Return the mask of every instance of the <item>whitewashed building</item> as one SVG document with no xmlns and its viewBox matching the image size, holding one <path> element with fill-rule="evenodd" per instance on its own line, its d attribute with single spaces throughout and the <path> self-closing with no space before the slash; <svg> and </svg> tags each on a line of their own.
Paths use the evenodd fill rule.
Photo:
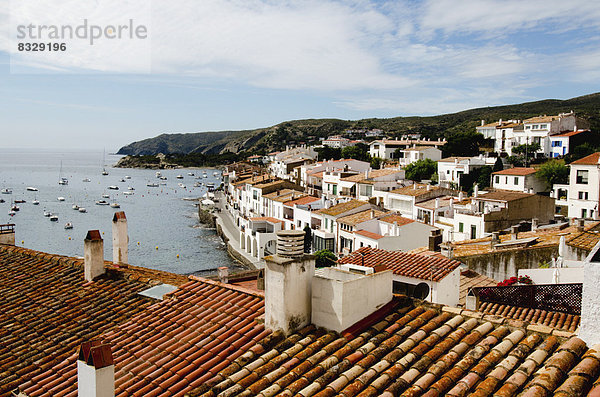
<svg viewBox="0 0 600 397">
<path fill-rule="evenodd" d="M 523 167 L 516 167 L 492 173 L 492 180 L 491 186 L 496 189 L 519 191 L 529 193 L 538 193 L 550 191 L 550 188 L 546 182 L 539 178 L 536 174 L 537 170 L 533 168 Z"/>
<path fill-rule="evenodd" d="M 568 207 L 568 215 L 570 218 L 599 219 L 598 211 L 600 196 L 600 152 L 596 152 L 588 156 L 570 163 L 569 189 L 567 199 Z"/>
</svg>

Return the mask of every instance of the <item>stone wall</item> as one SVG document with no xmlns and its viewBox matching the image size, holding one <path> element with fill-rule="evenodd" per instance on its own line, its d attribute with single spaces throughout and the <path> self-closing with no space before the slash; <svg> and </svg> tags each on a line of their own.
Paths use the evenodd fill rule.
<svg viewBox="0 0 600 397">
<path fill-rule="evenodd" d="M 198 215 L 200 223 L 201 223 L 207 226 L 207 227 L 214 228 L 216 227 L 215 219 L 215 215 L 212 213 L 214 209 L 212 208 L 200 206 L 198 208 Z"/>
</svg>

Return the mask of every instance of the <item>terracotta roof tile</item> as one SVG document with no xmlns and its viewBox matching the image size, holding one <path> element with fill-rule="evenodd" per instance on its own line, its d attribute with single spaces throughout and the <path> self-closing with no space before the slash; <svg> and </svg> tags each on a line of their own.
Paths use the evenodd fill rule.
<svg viewBox="0 0 600 397">
<path fill-rule="evenodd" d="M 487 314 L 498 315 L 503 317 L 516 319 L 533 323 L 551 326 L 557 329 L 561 329 L 566 331 L 573 332 L 578 328 L 581 316 L 554 311 L 548 311 L 536 309 L 525 308 L 514 306 L 487 302 L 483 302 L 479 307 L 479 311 Z"/>
<path fill-rule="evenodd" d="M 337 221 L 338 223 L 342 223 L 353 226 L 369 220 L 371 219 L 375 219 L 385 214 L 386 212 L 378 210 L 372 209 L 367 210 L 363 211 L 353 214 L 338 218 Z"/>
<path fill-rule="evenodd" d="M 374 267 L 383 264 L 395 274 L 410 277 L 427 280 L 439 281 L 462 264 L 458 261 L 440 257 L 435 257 L 416 254 L 410 254 L 399 251 L 389 251 L 367 247 L 363 247 L 337 261 L 341 264 L 353 264 Z"/>
<path fill-rule="evenodd" d="M 333 216 L 338 216 L 343 214 L 346 212 L 360 207 L 369 204 L 368 202 L 357 200 L 351 200 L 346 202 L 338 204 L 326 209 L 322 209 L 316 212 L 323 214 Z"/>
<path fill-rule="evenodd" d="M 398 226 L 400 226 L 415 222 L 414 220 L 404 217 L 403 217 L 399 214 L 389 214 L 391 215 L 384 216 L 379 219 L 380 221 L 385 222 L 391 224 L 397 223 Z"/>
<path fill-rule="evenodd" d="M 513 167 L 515 168 L 504 169 L 506 170 L 499 171 L 492 173 L 495 175 L 507 175 L 520 176 L 524 176 L 532 174 L 534 174 L 538 171 L 536 169 L 527 167 Z"/>
<path fill-rule="evenodd" d="M 383 238 L 385 236 L 365 230 L 357 230 L 359 231 L 355 231 L 354 233 L 371 239 L 376 240 Z"/>
<path fill-rule="evenodd" d="M 582 165 L 597 165 L 599 164 L 600 156 L 600 152 L 597 152 L 582 158 L 571 163 L 569 164 Z"/>
</svg>

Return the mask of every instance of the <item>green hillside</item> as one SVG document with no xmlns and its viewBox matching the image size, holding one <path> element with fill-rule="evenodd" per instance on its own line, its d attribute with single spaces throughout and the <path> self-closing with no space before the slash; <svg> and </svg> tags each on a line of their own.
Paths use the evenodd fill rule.
<svg viewBox="0 0 600 397">
<path fill-rule="evenodd" d="M 160 153 L 171 154 L 183 154 L 192 153 L 215 154 L 229 152 L 236 153 L 241 151 L 255 153 L 264 153 L 285 148 L 289 144 L 318 142 L 318 138 L 342 132 L 347 129 L 365 128 L 369 129 L 378 128 L 384 130 L 388 136 L 395 136 L 407 133 L 420 133 L 425 137 L 435 139 L 449 136 L 456 132 L 471 131 L 483 120 L 490 122 L 500 119 L 522 119 L 544 114 L 552 115 L 573 110 L 579 116 L 589 119 L 592 130 L 600 131 L 600 92 L 566 100 L 544 100 L 519 104 L 480 108 L 467 110 L 456 113 L 424 117 L 415 116 L 380 119 L 364 119 L 355 121 L 332 119 L 312 119 L 288 121 L 269 127 L 252 130 L 165 134 L 126 145 L 119 150 L 118 154 L 139 155 L 147 155 Z"/>
</svg>

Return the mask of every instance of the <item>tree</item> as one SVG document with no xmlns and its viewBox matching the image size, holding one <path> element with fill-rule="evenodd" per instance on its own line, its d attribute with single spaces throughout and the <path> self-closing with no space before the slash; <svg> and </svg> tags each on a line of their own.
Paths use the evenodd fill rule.
<svg viewBox="0 0 600 397">
<path fill-rule="evenodd" d="M 541 165 L 536 174 L 537 177 L 543 180 L 551 187 L 555 184 L 564 184 L 568 183 L 569 172 L 569 168 L 565 164 L 564 160 L 551 160 Z"/>
<path fill-rule="evenodd" d="M 447 142 L 442 148 L 443 153 L 445 157 L 454 156 L 475 156 L 479 154 L 479 149 L 485 139 L 482 134 L 474 131 L 467 131 L 463 132 L 458 132 L 448 135 Z"/>
<path fill-rule="evenodd" d="M 347 146 L 341 150 L 341 157 L 345 159 L 354 159 L 362 161 L 369 161 L 369 146 L 363 143 L 359 143 L 353 146 Z"/>
<path fill-rule="evenodd" d="M 334 266 L 337 262 L 337 258 L 334 253 L 328 250 L 324 249 L 325 250 L 320 250 L 315 252 L 314 254 L 316 258 L 315 261 L 315 265 L 317 268 L 328 267 Z"/>
<path fill-rule="evenodd" d="M 501 157 L 497 157 L 497 159 L 494 164 L 493 168 L 493 172 L 495 172 L 502 171 L 504 168 L 503 162 Z"/>
<path fill-rule="evenodd" d="M 305 253 L 309 253 L 311 252 L 312 240 L 312 229 L 307 224 L 304 229 L 303 229 L 305 233 L 304 238 L 304 251 Z"/>
<path fill-rule="evenodd" d="M 530 163 L 529 159 L 536 157 L 536 152 L 540 150 L 541 146 L 537 143 L 527 144 L 527 143 L 516 146 L 512 149 L 512 152 L 522 158 L 526 166 L 529 162 Z"/>
<path fill-rule="evenodd" d="M 477 184 L 480 189 L 484 189 L 490 186 L 491 176 L 493 171 L 492 167 L 488 166 L 484 166 L 480 168 L 479 169 L 479 174 L 477 178 Z"/>
<path fill-rule="evenodd" d="M 406 178 L 415 181 L 419 182 L 424 179 L 431 179 L 432 175 L 437 171 L 437 163 L 430 159 L 425 159 L 423 160 L 419 160 L 406 166 L 405 171 Z"/>
<path fill-rule="evenodd" d="M 337 160 L 341 158 L 341 150 L 342 149 L 325 146 L 324 147 L 318 148 L 315 150 L 317 151 L 319 160 L 323 161 L 325 160 L 332 159 Z"/>
<path fill-rule="evenodd" d="M 370 167 L 375 170 L 376 169 L 380 169 L 381 165 L 381 158 L 377 157 L 371 157 L 370 162 Z"/>
</svg>

